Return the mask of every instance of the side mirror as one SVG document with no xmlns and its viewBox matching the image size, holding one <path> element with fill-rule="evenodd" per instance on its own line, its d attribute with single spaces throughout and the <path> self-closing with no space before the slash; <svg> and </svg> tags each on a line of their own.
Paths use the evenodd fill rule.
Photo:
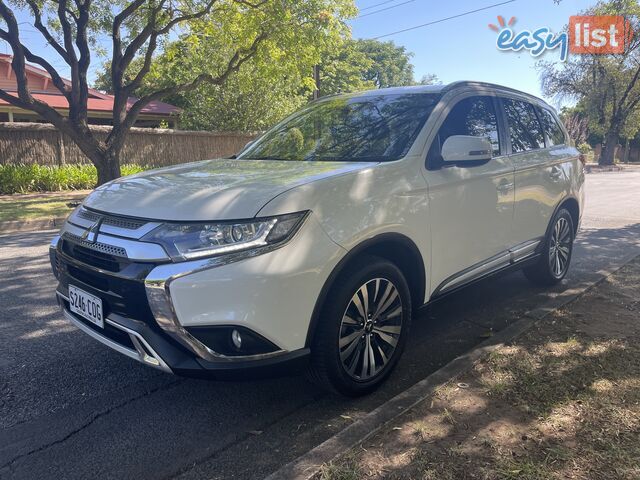
<svg viewBox="0 0 640 480">
<path fill-rule="evenodd" d="M 487 137 L 482 137 L 459 135 L 454 135 L 447 138 L 441 148 L 441 153 L 442 159 L 446 162 L 460 162 L 483 161 L 491 160 L 493 148 L 490 141 Z"/>
</svg>

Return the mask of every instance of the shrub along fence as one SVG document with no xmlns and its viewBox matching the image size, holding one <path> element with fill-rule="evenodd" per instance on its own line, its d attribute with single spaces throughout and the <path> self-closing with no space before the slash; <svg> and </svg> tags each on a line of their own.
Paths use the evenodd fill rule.
<svg viewBox="0 0 640 480">
<path fill-rule="evenodd" d="M 256 133 L 214 132 L 186 131 L 162 129 L 133 128 L 123 149 L 121 163 L 126 164 L 158 167 L 232 155 L 242 149 L 246 143 L 255 138 Z M 0 123 L 0 165 L 29 165 L 34 164 L 51 166 L 69 164 L 89 164 L 89 160 L 71 140 L 49 124 L 29 123 Z M 104 126 L 92 126 L 91 129 L 100 137 L 106 137 L 112 127 Z"/>
</svg>

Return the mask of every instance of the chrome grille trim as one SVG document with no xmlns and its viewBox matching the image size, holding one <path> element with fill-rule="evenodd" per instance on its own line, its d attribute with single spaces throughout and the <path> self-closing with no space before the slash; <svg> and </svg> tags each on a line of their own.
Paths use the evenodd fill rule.
<svg viewBox="0 0 640 480">
<path fill-rule="evenodd" d="M 138 240 L 124 238 L 107 234 L 101 230 L 96 239 L 96 243 L 86 242 L 89 244 L 81 244 L 87 248 L 93 248 L 95 245 L 100 244 L 123 249 L 125 253 L 125 258 L 135 261 L 154 262 L 171 262 L 170 258 L 162 246 L 153 243 L 137 241 Z M 78 243 L 73 237 L 82 239 L 82 235 L 86 232 L 86 228 L 78 226 L 69 221 L 64 224 L 60 233 L 63 237 L 66 235 L 72 235 L 70 241 Z"/>
<path fill-rule="evenodd" d="M 100 228 L 99 232 L 115 236 L 126 238 L 137 239 L 141 238 L 159 226 L 160 222 L 124 217 L 109 215 L 91 211 L 83 207 L 78 208 L 68 219 L 68 223 L 86 230 L 100 221 Z"/>
</svg>

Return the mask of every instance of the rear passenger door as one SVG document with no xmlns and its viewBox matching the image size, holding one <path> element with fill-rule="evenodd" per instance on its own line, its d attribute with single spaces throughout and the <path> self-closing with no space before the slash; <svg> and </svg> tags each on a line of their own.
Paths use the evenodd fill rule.
<svg viewBox="0 0 640 480">
<path fill-rule="evenodd" d="M 440 126 L 428 152 L 426 178 L 429 188 L 430 221 L 432 244 L 431 277 L 432 293 L 438 293 L 455 287 L 485 273 L 485 266 L 489 271 L 496 266 L 486 261 L 507 250 L 511 238 L 514 194 L 513 167 L 504 147 L 504 137 L 495 97 L 475 95 L 453 101 L 448 113 Z M 493 147 L 493 158 L 489 161 L 466 163 L 444 163 L 440 154 L 440 149 L 446 139 L 453 135 L 466 135 L 488 137 Z"/>
<path fill-rule="evenodd" d="M 501 98 L 507 127 L 510 158 L 515 168 L 515 196 L 512 246 L 520 245 L 543 237 L 557 205 L 567 195 L 568 179 L 565 163 L 567 159 L 563 154 L 564 134 L 557 124 L 553 115 L 545 109 L 523 100 L 512 98 Z"/>
</svg>

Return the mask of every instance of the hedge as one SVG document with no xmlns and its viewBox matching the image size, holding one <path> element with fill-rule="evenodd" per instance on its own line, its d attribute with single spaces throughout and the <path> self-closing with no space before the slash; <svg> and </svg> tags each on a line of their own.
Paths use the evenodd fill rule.
<svg viewBox="0 0 640 480">
<path fill-rule="evenodd" d="M 7 194 L 37 192 L 71 190 L 90 189 L 95 188 L 97 181 L 97 173 L 94 166 L 83 164 L 79 165 L 47 166 L 34 164 L 30 165 L 0 165 L 0 194 Z M 123 165 L 120 170 L 123 176 L 134 174 L 144 170 L 146 168 L 136 165 Z"/>
</svg>

